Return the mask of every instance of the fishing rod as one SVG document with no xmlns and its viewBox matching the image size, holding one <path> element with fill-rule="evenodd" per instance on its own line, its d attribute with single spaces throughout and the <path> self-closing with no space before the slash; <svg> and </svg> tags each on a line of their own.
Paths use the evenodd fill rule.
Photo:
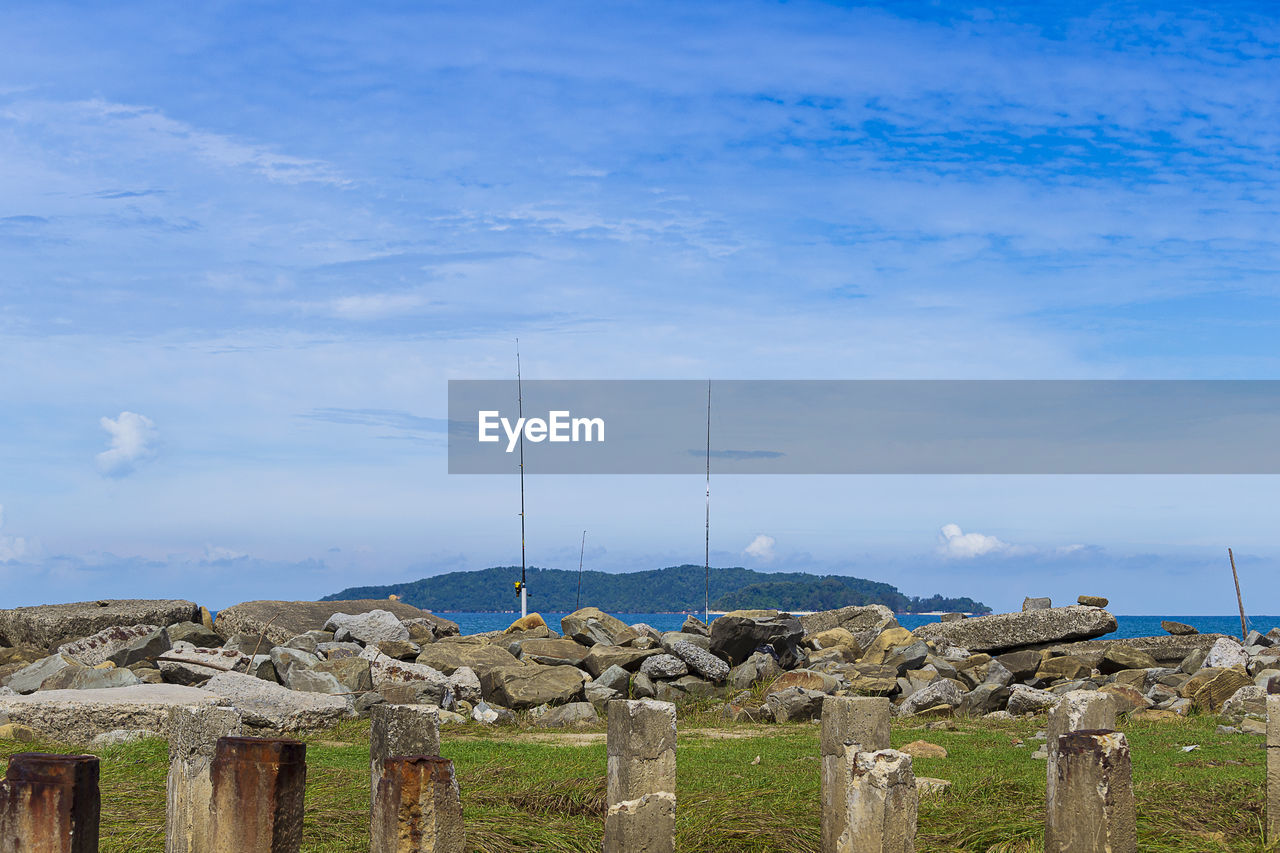
<svg viewBox="0 0 1280 853">
<path fill-rule="evenodd" d="M 521 579 L 516 585 L 520 598 L 522 619 L 527 616 L 526 555 L 525 509 L 524 466 L 524 430 L 521 429 L 519 439 L 520 510 L 521 528 Z M 520 363 L 519 343 L 517 337 L 516 343 L 518 398 L 518 411 L 519 423 L 523 424 L 522 407 L 522 379 Z"/>
<path fill-rule="evenodd" d="M 585 544 L 586 530 L 583 530 L 582 541 L 580 551 L 580 560 L 578 578 L 577 598 L 575 605 L 575 611 L 581 608 L 580 604 L 583 566 L 583 557 L 585 550 Z"/>
<path fill-rule="evenodd" d="M 705 581 L 704 622 L 709 625 L 709 532 L 710 492 L 710 455 L 711 433 L 711 381 L 708 379 L 707 398 L 706 453 L 706 491 L 704 561 Z"/>
</svg>

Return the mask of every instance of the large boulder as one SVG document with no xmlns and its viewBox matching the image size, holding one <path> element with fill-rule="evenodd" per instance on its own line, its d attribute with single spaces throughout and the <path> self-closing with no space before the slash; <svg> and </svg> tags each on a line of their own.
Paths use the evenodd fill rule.
<svg viewBox="0 0 1280 853">
<path fill-rule="evenodd" d="M 623 645 L 639 637 L 638 633 L 620 620 L 594 607 L 585 607 L 563 617 L 561 624 L 564 636 L 587 646 L 599 644 L 610 645 Z"/>
<path fill-rule="evenodd" d="M 236 634 L 265 635 L 264 645 L 283 645 L 295 636 L 314 630 L 322 630 L 331 617 L 337 613 L 356 615 L 378 610 L 389 612 L 398 620 L 426 619 L 431 624 L 436 636 L 457 635 L 457 624 L 400 601 L 382 599 L 378 600 L 306 601 L 285 601 L 263 600 L 246 602 L 234 605 L 218 612 L 214 627 L 221 636 L 230 637 Z"/>
<path fill-rule="evenodd" d="M 331 615 L 324 625 L 323 630 L 333 632 L 335 642 L 353 641 L 368 645 L 386 641 L 407 642 L 410 638 L 409 629 L 395 615 L 384 609 L 376 609 L 357 614 L 337 613 Z"/>
<path fill-rule="evenodd" d="M 461 667 L 469 667 L 478 673 L 488 668 L 499 666 L 518 666 L 521 662 L 498 644 L 470 645 L 455 643 L 439 643 L 425 646 L 415 661 L 449 675 Z"/>
<path fill-rule="evenodd" d="M 354 713 L 346 698 L 319 693 L 295 691 L 250 675 L 229 672 L 216 674 L 205 686 L 203 690 L 218 697 L 242 713 L 246 728 L 284 733 L 331 727 Z"/>
<path fill-rule="evenodd" d="M 143 684 L 106 690 L 63 690 L 43 691 L 24 696 L 0 696 L 0 717 L 31 728 L 51 739 L 71 743 L 86 743 L 99 734 L 120 729 L 145 730 L 167 733 L 170 708 L 220 704 L 220 697 L 201 689 L 167 684 Z"/>
<path fill-rule="evenodd" d="M 791 614 L 770 610 L 740 610 L 730 612 L 715 619 L 711 625 L 710 651 L 733 666 L 743 662 L 761 646 L 770 645 L 777 655 L 783 668 L 792 668 L 804 659 L 798 646 L 805 633 L 801 620 Z"/>
<path fill-rule="evenodd" d="M 637 671 L 644 659 L 660 654 L 660 650 L 656 649 L 643 650 L 630 647 L 599 644 L 591 648 L 582 663 L 582 668 L 586 669 L 594 678 L 615 665 L 629 671 Z"/>
<path fill-rule="evenodd" d="M 1115 617 L 1106 610 L 1078 605 L 984 616 L 951 622 L 926 624 L 912 632 L 919 638 L 945 641 L 975 652 L 995 652 L 1042 644 L 1093 638 L 1115 631 L 1117 624 Z"/>
<path fill-rule="evenodd" d="M 2 685 L 17 694 L 26 694 L 38 691 L 46 681 L 58 675 L 62 670 L 73 667 L 82 668 L 81 664 L 65 655 L 54 654 L 20 668 L 3 679 Z"/>
<path fill-rule="evenodd" d="M 370 675 L 375 689 L 389 683 L 398 683 L 402 684 L 423 682 L 436 685 L 443 691 L 448 680 L 445 674 L 427 665 L 400 661 L 384 654 L 371 645 L 365 649 L 359 657 L 369 661 L 370 666 Z"/>
<path fill-rule="evenodd" d="M 730 670 L 729 665 L 715 655 L 688 642 L 678 642 L 672 645 L 672 653 L 686 663 L 693 672 L 706 679 L 716 683 L 723 682 L 728 675 Z"/>
<path fill-rule="evenodd" d="M 869 605 L 867 606 L 852 606 L 806 614 L 799 617 L 806 634 L 812 635 L 836 628 L 841 628 L 851 633 L 857 640 L 860 648 L 867 648 L 878 634 L 887 629 L 899 626 L 892 610 L 882 605 Z"/>
<path fill-rule="evenodd" d="M 530 639 L 520 642 L 520 656 L 522 660 L 537 664 L 581 666 L 591 648 L 571 639 Z"/>
<path fill-rule="evenodd" d="M 119 626 L 154 625 L 161 626 L 184 621 L 199 621 L 199 607 L 193 602 L 182 600 L 102 600 L 96 601 L 24 607 L 0 611 L 0 646 L 32 645 L 50 649 L 70 641 L 90 636 L 104 629 Z"/>
<path fill-rule="evenodd" d="M 899 716 L 910 716 L 927 709 L 939 706 L 946 706 L 954 708 L 960 705 L 964 694 L 959 685 L 955 682 L 944 678 L 914 693 L 908 697 L 897 707 L 896 712 Z"/>
<path fill-rule="evenodd" d="M 526 665 L 492 668 L 479 675 L 484 700 L 516 710 L 531 708 L 543 704 L 559 704 L 577 700 L 582 694 L 586 679 L 581 671 L 572 666 L 549 666 Z"/>
<path fill-rule="evenodd" d="M 1218 668 L 1247 667 L 1249 663 L 1249 655 L 1239 641 L 1233 638 L 1224 636 L 1216 640 L 1210 648 L 1203 663 L 1204 666 Z"/>
<path fill-rule="evenodd" d="M 1088 640 L 1066 643 L 1049 644 L 1044 647 L 1054 655 L 1072 655 L 1084 660 L 1099 663 L 1111 646 L 1119 644 L 1146 654 L 1162 666 L 1176 666 L 1194 652 L 1205 654 L 1222 634 L 1165 635 L 1131 638 L 1119 640 Z"/>
<path fill-rule="evenodd" d="M 108 661 L 119 667 L 126 667 L 139 661 L 152 660 L 171 649 L 171 639 L 165 629 L 155 625 L 136 625 L 127 627 L 117 626 L 105 629 L 92 635 L 60 646 L 58 652 L 74 659 L 87 666 L 96 666 Z"/>
</svg>

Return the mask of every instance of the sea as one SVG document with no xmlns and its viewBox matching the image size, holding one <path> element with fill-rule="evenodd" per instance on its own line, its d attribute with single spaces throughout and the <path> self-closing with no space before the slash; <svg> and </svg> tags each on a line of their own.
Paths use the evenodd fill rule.
<svg viewBox="0 0 1280 853">
<path fill-rule="evenodd" d="M 1240 619 L 1238 614 L 1225 616 L 1181 615 L 1168 616 L 1116 615 L 1118 630 L 1107 635 L 1105 639 L 1118 639 L 1161 635 L 1166 633 L 1160 626 L 1161 620 L 1172 620 L 1192 625 L 1201 633 L 1221 633 L 1231 635 L 1240 635 Z M 463 635 L 505 629 L 519 616 L 516 612 L 460 612 L 432 611 L 458 624 Z M 629 624 L 645 623 L 660 631 L 679 630 L 686 617 L 687 613 L 613 613 L 616 617 Z M 913 629 L 928 623 L 939 621 L 939 615 L 921 614 L 901 614 L 896 617 L 900 625 L 908 629 Z M 1248 617 L 1249 627 L 1265 632 L 1274 627 L 1280 627 L 1280 616 L 1259 615 Z M 541 613 L 550 626 L 557 629 L 565 612 Z M 694 614 L 701 617 L 701 611 Z"/>
</svg>

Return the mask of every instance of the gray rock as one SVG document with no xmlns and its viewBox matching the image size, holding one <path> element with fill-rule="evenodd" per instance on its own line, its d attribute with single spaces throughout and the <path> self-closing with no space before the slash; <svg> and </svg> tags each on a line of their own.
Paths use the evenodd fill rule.
<svg viewBox="0 0 1280 853">
<path fill-rule="evenodd" d="M 301 692 L 330 694 L 331 695 L 345 695 L 350 693 L 333 673 L 312 670 L 296 667 L 291 670 L 285 685 L 288 689 Z"/>
<path fill-rule="evenodd" d="M 1161 621 L 1161 628 L 1171 635 L 1180 635 L 1178 636 L 1192 635 L 1198 633 L 1197 629 L 1188 624 L 1171 620 Z"/>
<path fill-rule="evenodd" d="M 309 670 L 298 668 L 293 671 L 295 679 L 302 679 L 298 683 L 306 683 L 321 684 L 326 683 L 317 676 L 326 675 L 334 679 L 339 689 L 312 690 L 312 692 L 363 694 L 373 690 L 373 684 L 368 660 L 356 657 L 321 661 Z M 310 688 L 290 684 L 291 689 L 305 690 Z M 302 675 L 309 672 L 311 676 Z"/>
<path fill-rule="evenodd" d="M 375 688 L 380 688 L 385 684 L 425 683 L 436 686 L 441 694 L 447 688 L 448 680 L 443 673 L 427 665 L 398 661 L 382 653 L 374 647 L 370 646 L 363 651 L 360 657 L 369 661 L 371 678 Z"/>
<path fill-rule="evenodd" d="M 1192 650 L 1180 661 L 1178 669 L 1182 672 L 1188 674 L 1193 674 L 1203 667 L 1209 650 L 1206 648 Z"/>
<path fill-rule="evenodd" d="M 81 744 L 104 732 L 123 729 L 135 730 L 144 729 L 167 734 L 169 710 L 174 707 L 218 704 L 220 698 L 201 689 L 167 684 L 141 684 L 109 690 L 66 690 L 46 691 L 18 696 L 0 697 L 0 717 L 7 717 L 10 722 L 26 725 L 45 736 L 60 742 Z"/>
<path fill-rule="evenodd" d="M 696 616 L 688 615 L 681 628 L 681 633 L 693 634 L 708 637 L 710 636 L 710 630 L 707 624 L 698 619 Z"/>
<path fill-rule="evenodd" d="M 737 610 L 716 618 L 711 625 L 710 652 L 733 666 L 744 661 L 761 646 L 767 645 L 773 648 L 783 668 L 791 668 L 804 662 L 804 653 L 799 644 L 805 633 L 802 623 L 796 616 L 769 610 Z M 681 644 L 675 643 L 670 651 L 682 657 L 676 649 Z M 692 661 L 687 661 L 692 666 L 697 667 Z"/>
<path fill-rule="evenodd" d="M 530 639 L 520 643 L 520 656 L 522 660 L 545 665 L 562 665 L 581 666 L 591 648 L 570 639 Z"/>
<path fill-rule="evenodd" d="M 594 607 L 585 607 L 567 615 L 560 622 L 565 637 L 587 646 L 599 644 L 611 646 L 621 646 L 637 638 L 639 634 L 629 626 L 612 616 Z"/>
<path fill-rule="evenodd" d="M 648 658 L 641 663 L 640 672 L 654 679 L 672 679 L 688 674 L 689 668 L 685 661 L 680 658 L 670 654 L 662 654 Z"/>
<path fill-rule="evenodd" d="M 320 663 L 318 656 L 299 649 L 281 646 L 271 649 L 270 657 L 280 682 L 287 686 L 291 686 L 291 679 L 294 670 L 310 670 Z"/>
<path fill-rule="evenodd" d="M 897 715 L 905 717 L 913 715 L 923 710 L 940 705 L 944 705 L 954 708 L 960 705 L 964 695 L 959 687 L 955 682 L 947 680 L 940 680 L 918 691 L 905 699 L 896 710 Z"/>
<path fill-rule="evenodd" d="M 102 749 L 146 739 L 159 739 L 165 737 L 158 732 L 144 729 L 117 729 L 94 736 L 88 743 L 90 749 Z"/>
<path fill-rule="evenodd" d="M 531 708 L 546 703 L 563 703 L 578 700 L 588 679 L 575 667 L 524 665 L 505 667 L 494 667 L 480 674 L 481 685 L 484 699 L 516 710 Z"/>
<path fill-rule="evenodd" d="M 729 665 L 713 654 L 687 642 L 679 642 L 674 644 L 671 650 L 673 655 L 684 661 L 693 672 L 713 682 L 718 683 L 724 681 L 729 672 Z"/>
<path fill-rule="evenodd" d="M 1059 696 L 1047 690 L 1041 690 L 1023 685 L 1013 685 L 1007 707 L 1008 712 L 1015 716 L 1046 711 L 1059 701 Z"/>
<path fill-rule="evenodd" d="M 1098 596 L 1080 595 L 1077 600 L 1078 604 L 1085 606 L 1104 608 L 1108 606 L 1109 600 L 1105 597 Z"/>
<path fill-rule="evenodd" d="M 298 692 L 242 673 L 218 673 L 205 686 L 205 691 L 219 697 L 242 713 L 245 726 L 254 728 L 286 733 L 329 727 L 343 719 L 354 715 L 350 704 L 345 698 L 315 693 Z"/>
<path fill-rule="evenodd" d="M 318 656 L 318 651 L 319 641 L 309 633 L 305 633 L 291 638 L 281 645 L 282 647 L 301 651 Z"/>
<path fill-rule="evenodd" d="M 337 660 L 341 659 L 359 657 L 363 651 L 363 647 L 357 643 L 349 642 L 338 642 L 334 641 L 317 643 L 316 654 L 327 660 Z"/>
<path fill-rule="evenodd" d="M 976 652 L 994 652 L 1034 645 L 1091 638 L 1115 631 L 1117 627 L 1115 617 L 1105 610 L 1077 605 L 1063 607 L 976 617 L 955 622 L 926 624 L 912 632 L 920 639 L 940 639 Z"/>
<path fill-rule="evenodd" d="M 631 674 L 621 667 L 617 666 L 612 666 L 595 678 L 592 683 L 602 687 L 612 689 L 622 694 L 625 699 L 631 677 Z M 641 669 L 643 672 L 643 663 Z"/>
<path fill-rule="evenodd" d="M 608 702 L 619 699 L 626 699 L 625 695 L 617 690 L 592 682 L 584 687 L 585 700 L 599 711 L 607 707 Z"/>
<path fill-rule="evenodd" d="M 987 666 L 987 673 L 983 681 L 983 684 L 1001 686 L 1010 686 L 1015 680 L 1014 674 L 997 659 L 993 659 Z"/>
<path fill-rule="evenodd" d="M 710 650 L 710 638 L 694 634 L 688 634 L 676 631 L 663 633 L 660 638 L 660 646 L 669 653 L 676 642 L 687 642 L 708 651 Z"/>
<path fill-rule="evenodd" d="M 334 641 L 355 641 L 367 645 L 389 640 L 394 641 L 409 641 L 410 637 L 408 628 L 402 624 L 396 616 L 387 610 L 376 609 L 357 614 L 335 613 L 325 622 L 324 629 L 334 631 Z"/>
<path fill-rule="evenodd" d="M 93 635 L 60 646 L 58 651 L 86 666 L 92 667 L 109 661 L 117 666 L 126 667 L 137 662 L 154 658 L 168 651 L 172 646 L 171 639 L 165 629 L 154 625 L 136 625 L 127 627 L 113 627 L 102 630 Z"/>
<path fill-rule="evenodd" d="M 109 689 L 136 685 L 142 682 L 131 670 L 120 668 L 99 669 L 84 667 L 68 667 L 43 683 L 41 687 L 42 691 L 53 689 L 84 690 Z"/>
<path fill-rule="evenodd" d="M 188 642 L 197 647 L 208 648 L 222 646 L 225 641 L 218 634 L 198 622 L 184 621 L 167 626 L 165 630 L 170 642 Z"/>
<path fill-rule="evenodd" d="M 1265 690 L 1255 685 L 1242 687 L 1223 703 L 1221 711 L 1222 716 L 1234 722 L 1238 723 L 1247 717 L 1263 720 L 1267 719 L 1267 694 Z"/>
<path fill-rule="evenodd" d="M 594 724 L 599 721 L 599 717 L 593 705 L 588 702 L 573 702 L 558 707 L 552 708 L 535 721 L 535 725 L 541 727 L 563 727 Z"/>
<path fill-rule="evenodd" d="M 4 685 L 19 694 L 28 694 L 39 690 L 43 683 L 68 667 L 81 667 L 82 665 L 62 654 L 53 654 L 12 673 L 4 681 Z"/>
<path fill-rule="evenodd" d="M 1215 641 L 1205 658 L 1203 666 L 1207 667 L 1227 669 L 1236 666 L 1247 666 L 1249 662 L 1249 657 L 1243 646 L 1237 641 L 1228 637 L 1222 637 Z"/>
<path fill-rule="evenodd" d="M 1248 646 L 1253 646 L 1270 647 L 1275 644 L 1270 637 L 1256 630 L 1250 630 L 1247 635 L 1243 645 Z"/>
<path fill-rule="evenodd" d="M 238 604 L 219 611 L 215 620 L 215 628 L 220 635 L 228 637 L 237 634 L 249 634 L 255 638 L 265 633 L 264 645 L 282 645 L 291 638 L 309 631 L 322 629 L 331 616 L 336 613 L 356 615 L 376 610 L 388 611 L 399 620 L 423 619 L 431 624 L 437 637 L 459 634 L 457 624 L 403 602 L 384 599 L 380 600 L 306 601 L 254 601 Z"/>
<path fill-rule="evenodd" d="M 921 667 L 931 652 L 928 646 L 923 640 L 918 640 L 910 644 L 892 649 L 884 665 L 895 668 L 900 676 L 908 670 L 914 670 Z"/>
<path fill-rule="evenodd" d="M 463 666 L 458 668 L 447 677 L 447 684 L 455 699 L 460 702 L 468 702 L 473 705 L 482 700 L 482 686 L 478 674 L 469 667 Z"/>
<path fill-rule="evenodd" d="M 1022 612 L 1051 609 L 1052 603 L 1050 597 L 1028 597 L 1023 599 Z"/>
<path fill-rule="evenodd" d="M 737 691 L 748 690 L 757 683 L 771 681 L 782 674 L 782 669 L 771 655 L 763 653 L 754 653 L 746 661 L 731 669 L 726 679 L 728 687 L 732 690 Z"/>
<path fill-rule="evenodd" d="M 103 600 L 77 603 L 24 607 L 0 611 L 0 645 L 9 646 L 29 645 L 50 648 L 117 626 L 152 625 L 161 626 L 183 621 L 198 621 L 200 608 L 192 602 L 177 600 Z"/>
<path fill-rule="evenodd" d="M 831 610 L 821 611 L 799 617 L 806 635 L 811 635 L 835 628 L 843 628 L 853 634 L 862 648 L 868 648 L 877 635 L 890 628 L 899 627 L 893 611 L 882 605 L 852 606 Z"/>
<path fill-rule="evenodd" d="M 655 698 L 656 694 L 656 686 L 652 679 L 642 673 L 637 673 L 631 680 L 630 688 L 631 698 L 639 699 L 644 698 Z"/>
<path fill-rule="evenodd" d="M 765 709 L 777 722 L 802 721 L 817 719 L 821 716 L 822 707 L 826 697 L 824 693 L 797 686 L 793 686 L 770 694 L 765 698 Z"/>
<path fill-rule="evenodd" d="M 995 683 L 983 683 L 961 697 L 961 701 L 957 707 L 957 713 L 974 718 L 1002 709 L 1008 702 L 1011 692 L 1009 687 Z"/>
</svg>

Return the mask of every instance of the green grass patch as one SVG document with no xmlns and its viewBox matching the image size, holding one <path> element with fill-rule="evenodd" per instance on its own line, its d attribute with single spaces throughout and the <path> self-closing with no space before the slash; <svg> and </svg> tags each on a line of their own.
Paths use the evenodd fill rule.
<svg viewBox="0 0 1280 853">
<path fill-rule="evenodd" d="M 682 711 L 679 736 L 678 849 L 703 853 L 817 852 L 819 825 L 819 767 L 816 724 L 763 725 L 726 723 L 708 705 Z M 477 853 L 599 851 L 605 808 L 604 725 L 564 732 L 471 724 L 442 731 L 442 752 L 455 762 L 463 793 L 469 848 Z M 1261 736 L 1216 734 L 1216 717 L 1124 725 L 1134 759 L 1140 847 L 1143 851 L 1275 851 L 1264 843 L 1265 753 Z M 894 725 L 893 746 L 920 739 L 946 747 L 948 758 L 915 759 L 915 774 L 951 780 L 950 792 L 921 800 L 918 842 L 920 851 L 1041 851 L 1045 761 L 1032 759 L 1044 719 L 1000 723 L 957 721 L 955 730 L 928 730 L 924 724 Z M 369 759 L 367 722 L 353 721 L 308 737 L 308 777 L 305 852 L 344 853 L 368 849 Z M 168 747 L 154 739 L 102 749 L 103 853 L 162 852 Z M 0 741 L 0 759 L 24 751 L 75 752 L 59 744 Z"/>
</svg>

